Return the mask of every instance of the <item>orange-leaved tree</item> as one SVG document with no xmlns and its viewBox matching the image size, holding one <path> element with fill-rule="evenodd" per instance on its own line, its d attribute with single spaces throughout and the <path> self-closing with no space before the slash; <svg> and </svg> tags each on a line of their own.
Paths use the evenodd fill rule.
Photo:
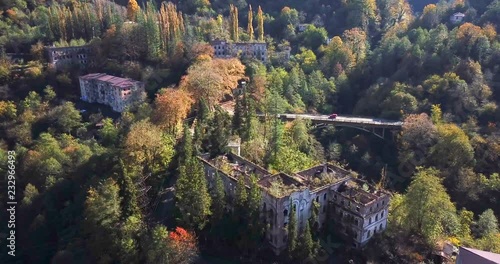
<svg viewBox="0 0 500 264">
<path fill-rule="evenodd" d="M 127 18 L 131 21 L 136 21 L 136 18 L 140 8 L 136 0 L 129 0 L 128 4 L 127 5 Z"/>
<path fill-rule="evenodd" d="M 236 88 L 238 84 L 238 81 L 244 77 L 245 66 L 237 59 L 207 59 L 194 64 L 188 70 L 188 74 L 183 77 L 180 84 L 181 89 L 184 89 L 191 93 L 196 101 L 202 98 L 212 107 L 225 97 L 225 95 L 232 95 L 232 90 Z"/>
<path fill-rule="evenodd" d="M 191 233 L 180 227 L 176 227 L 175 231 L 169 232 L 169 244 L 172 250 L 173 254 L 172 263 L 188 263 L 194 259 L 198 253 L 197 240 L 194 234 Z"/>
<path fill-rule="evenodd" d="M 191 94 L 185 90 L 170 88 L 166 88 L 159 91 L 155 100 L 155 110 L 153 115 L 153 119 L 156 124 L 160 127 L 172 133 L 178 130 L 177 129 L 181 123 L 187 116 L 189 112 L 194 101 L 191 97 Z"/>
</svg>

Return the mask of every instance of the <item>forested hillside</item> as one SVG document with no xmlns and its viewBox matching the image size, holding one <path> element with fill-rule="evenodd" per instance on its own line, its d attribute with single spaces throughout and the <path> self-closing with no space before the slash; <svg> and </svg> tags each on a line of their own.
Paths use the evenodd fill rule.
<svg viewBox="0 0 500 264">
<path fill-rule="evenodd" d="M 423 1 L 391 0 L 313 0 L 295 1 L 225 0 L 195 0 L 163 2 L 88 0 L 1 0 L 0 9 L 0 172 L 7 176 L 10 151 L 15 151 L 16 199 L 16 257 L 7 256 L 8 248 L 2 246 L 0 263 L 190 263 L 212 257 L 246 263 L 304 263 L 313 259 L 360 263 L 425 263 L 444 241 L 499 253 L 500 181 L 500 45 L 500 0 Z M 257 179 L 238 182 L 234 200 L 225 194 L 220 178 L 213 187 L 207 183 L 198 155 L 207 153 L 212 156 L 227 152 L 228 141 L 241 140 L 241 155 L 272 172 L 294 173 L 327 161 L 357 172 L 360 178 L 392 193 L 388 227 L 360 251 L 343 244 L 329 249 L 322 243 L 334 226 L 297 234 L 290 230 L 291 247 L 276 258 L 265 246 L 263 234 L 268 226 L 260 220 L 261 193 L 257 190 Z M 78 76 L 98 72 L 144 81 L 148 98 L 118 115 L 105 106 L 82 104 Z M 274 117 L 281 113 L 297 113 L 355 115 L 404 121 L 402 129 L 381 139 L 365 131 L 331 126 L 317 127 L 304 120 L 284 122 Z M 242 57 L 217 59 L 210 41 L 217 39 L 239 42 L 267 42 L 268 62 Z M 50 64 L 45 47 L 88 46 L 90 64 L 57 68 Z M 463 21 L 452 22 L 449 17 L 458 12 L 465 14 Z M 246 87 L 240 96 L 232 92 L 245 79 Z M 229 112 L 220 106 L 221 101 L 235 106 Z M 291 57 L 285 60 L 281 54 L 290 46 Z M 0 233 L 8 235 L 7 225 L 2 222 Z M 4 205 L 7 198 L 5 187 L 0 196 Z M 6 209 L 1 211 L 1 220 L 8 217 Z M 325 250 L 329 256 L 318 258 Z"/>
</svg>

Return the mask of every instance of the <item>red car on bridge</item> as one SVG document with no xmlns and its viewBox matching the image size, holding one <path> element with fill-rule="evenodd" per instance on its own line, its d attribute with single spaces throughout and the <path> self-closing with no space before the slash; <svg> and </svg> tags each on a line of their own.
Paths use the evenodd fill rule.
<svg viewBox="0 0 500 264">
<path fill-rule="evenodd" d="M 337 118 L 337 114 L 335 113 L 332 114 L 328 116 L 329 119 L 333 119 Z"/>
</svg>

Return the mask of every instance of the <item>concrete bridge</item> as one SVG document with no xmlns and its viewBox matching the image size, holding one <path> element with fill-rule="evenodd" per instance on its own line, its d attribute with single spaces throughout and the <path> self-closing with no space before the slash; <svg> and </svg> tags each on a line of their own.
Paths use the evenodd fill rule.
<svg viewBox="0 0 500 264">
<path fill-rule="evenodd" d="M 339 126 L 344 127 L 349 127 L 361 130 L 372 133 L 378 137 L 384 139 L 385 137 L 385 130 L 393 131 L 396 130 L 400 130 L 402 127 L 404 122 L 377 118 L 364 117 L 352 116 L 338 116 L 335 118 L 329 118 L 329 115 L 322 115 L 300 114 L 278 114 L 277 117 L 284 121 L 292 121 L 298 119 L 310 120 L 312 124 L 318 127 L 329 125 Z M 264 117 L 264 114 L 258 114 L 259 117 Z"/>
</svg>

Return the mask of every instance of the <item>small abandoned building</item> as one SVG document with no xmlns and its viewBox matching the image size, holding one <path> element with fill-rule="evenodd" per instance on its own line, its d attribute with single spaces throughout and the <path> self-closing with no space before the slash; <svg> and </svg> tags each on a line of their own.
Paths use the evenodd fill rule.
<svg viewBox="0 0 500 264">
<path fill-rule="evenodd" d="M 79 78 L 81 94 L 81 100 L 87 102 L 104 104 L 112 107 L 113 110 L 117 112 L 122 112 L 129 106 L 136 102 L 144 100 L 145 92 L 144 83 L 129 79 L 112 76 L 104 73 L 92 73 Z"/>
<path fill-rule="evenodd" d="M 60 69 L 63 67 L 74 65 L 78 65 L 84 67 L 90 62 L 88 57 L 90 52 L 90 47 L 86 45 L 83 46 L 59 47 L 46 47 L 48 55 L 48 60 L 49 64 L 54 66 L 56 69 Z"/>
<path fill-rule="evenodd" d="M 300 33 L 305 31 L 311 24 L 303 23 L 298 25 L 297 26 L 297 31 Z"/>
<path fill-rule="evenodd" d="M 264 42 L 231 42 L 219 40 L 215 40 L 211 42 L 211 45 L 214 49 L 214 56 L 217 58 L 234 58 L 238 57 L 245 58 L 254 58 L 266 63 L 268 54 L 267 53 L 267 44 Z"/>
<path fill-rule="evenodd" d="M 458 24 L 462 22 L 465 16 L 466 15 L 460 12 L 456 12 L 458 13 L 454 13 L 450 18 L 450 22 L 454 24 Z"/>
<path fill-rule="evenodd" d="M 220 175 L 225 188 L 226 196 L 234 197 L 238 179 L 243 176 L 246 181 L 251 174 L 256 175 L 259 179 L 258 183 L 262 190 L 262 218 L 269 227 L 266 231 L 266 237 L 270 246 L 277 255 L 287 247 L 287 227 L 290 217 L 296 217 L 300 233 L 305 227 L 306 223 L 312 215 L 312 210 L 317 210 L 317 218 L 312 229 L 319 229 L 328 222 L 336 226 L 339 235 L 343 237 L 354 247 L 358 248 L 366 244 L 373 235 L 386 229 L 388 208 L 390 197 L 388 193 L 382 190 L 377 190 L 365 182 L 356 179 L 352 172 L 330 164 L 324 164 L 290 175 L 283 173 L 272 174 L 263 168 L 234 153 L 230 153 L 211 159 L 207 156 L 198 157 L 204 165 L 205 173 L 209 186 L 213 186 L 216 175 Z M 291 216 L 293 208 L 295 208 L 295 215 Z"/>
</svg>

